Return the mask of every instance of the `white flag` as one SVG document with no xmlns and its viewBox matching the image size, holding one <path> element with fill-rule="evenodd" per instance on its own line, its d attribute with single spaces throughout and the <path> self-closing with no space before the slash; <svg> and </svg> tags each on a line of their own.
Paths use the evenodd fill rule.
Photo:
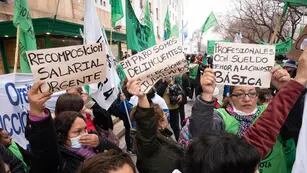
<svg viewBox="0 0 307 173">
<path fill-rule="evenodd" d="M 107 51 L 108 56 L 101 58 L 106 58 L 109 65 L 106 74 L 106 80 L 101 82 L 97 84 L 93 84 L 89 85 L 90 87 L 90 94 L 96 101 L 101 107 L 107 110 L 116 99 L 119 92 L 117 87 L 120 81 L 115 68 L 116 66 L 114 61 L 114 57 L 108 43 L 106 35 L 104 29 L 102 25 L 100 25 L 99 19 L 97 14 L 94 0 L 85 0 L 85 6 L 84 29 L 84 42 L 87 44 L 98 42 L 103 42 Z"/>
<path fill-rule="evenodd" d="M 298 142 L 296 150 L 296 157 L 295 162 L 292 169 L 292 173 L 306 173 L 307 167 L 306 162 L 307 164 L 307 157 L 306 159 L 307 153 L 307 114 L 307 95 L 305 95 L 305 102 L 303 116 L 301 129 L 300 130 Z"/>
</svg>

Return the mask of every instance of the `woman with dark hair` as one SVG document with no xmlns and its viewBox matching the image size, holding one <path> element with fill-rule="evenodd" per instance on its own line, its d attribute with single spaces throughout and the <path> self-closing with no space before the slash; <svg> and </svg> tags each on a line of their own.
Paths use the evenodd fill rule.
<svg viewBox="0 0 307 173">
<path fill-rule="evenodd" d="M 215 76 L 213 70 L 209 68 L 207 68 L 201 78 L 201 85 L 203 89 L 203 93 L 197 98 L 192 110 L 192 115 L 190 119 L 189 130 L 189 134 L 181 135 L 183 137 L 188 137 L 189 139 L 201 136 L 211 131 L 223 131 L 234 134 L 246 139 L 250 143 L 258 147 L 262 145 L 257 144 L 257 140 L 265 143 L 263 137 L 271 137 L 273 140 L 268 147 L 258 149 L 261 155 L 262 160 L 259 165 L 260 171 L 264 173 L 275 173 L 273 172 L 284 173 L 290 171 L 294 160 L 286 154 L 288 154 L 295 150 L 295 146 L 283 145 L 284 141 L 279 134 L 281 128 L 284 124 L 291 108 L 295 109 L 297 108 L 293 107 L 300 97 L 304 92 L 304 86 L 306 83 L 306 78 L 305 73 L 307 58 L 307 50 L 306 53 L 300 58 L 301 66 L 299 73 L 294 80 L 290 80 L 289 74 L 284 70 L 280 68 L 275 68 L 272 72 L 272 83 L 275 84 L 276 88 L 280 89 L 277 95 L 273 99 L 269 105 L 257 106 L 258 94 L 256 88 L 252 86 L 238 86 L 232 87 L 229 99 L 229 103 L 226 108 L 214 109 L 213 104 L 213 93 L 215 86 Z M 263 124 L 264 128 L 266 126 L 272 130 L 267 130 L 261 133 L 253 133 L 254 138 L 246 137 L 252 126 L 269 114 L 272 118 L 266 120 Z M 291 116 L 301 116 L 299 115 L 288 115 Z"/>
<path fill-rule="evenodd" d="M 28 94 L 30 109 L 28 123 L 26 129 L 26 136 L 29 141 L 34 158 L 32 163 L 32 172 L 39 173 L 44 172 L 57 173 L 75 173 L 80 165 L 84 160 L 93 156 L 99 152 L 113 148 L 121 150 L 109 142 L 105 139 L 101 139 L 98 145 L 83 145 L 88 143 L 87 133 L 85 120 L 83 116 L 80 112 L 70 111 L 65 111 L 58 114 L 53 122 L 49 111 L 44 108 L 44 104 L 50 97 L 50 93 L 46 92 L 39 92 L 39 88 L 42 82 L 39 82 L 34 84 Z"/>
<path fill-rule="evenodd" d="M 132 160 L 129 155 L 123 152 L 116 150 L 109 150 L 108 152 L 100 153 L 94 156 L 89 159 L 85 160 L 80 169 L 78 173 L 136 173 L 136 169 L 134 164 Z"/>
</svg>

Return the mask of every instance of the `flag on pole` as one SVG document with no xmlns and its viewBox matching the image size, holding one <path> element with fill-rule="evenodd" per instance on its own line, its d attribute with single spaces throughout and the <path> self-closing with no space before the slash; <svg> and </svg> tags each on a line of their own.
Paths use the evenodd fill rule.
<svg viewBox="0 0 307 173">
<path fill-rule="evenodd" d="M 112 23 L 112 27 L 115 27 L 116 26 L 116 22 L 120 20 L 122 17 L 123 19 L 124 14 L 123 16 L 122 1 L 120 0 L 110 0 L 111 8 L 111 15 Z"/>
<path fill-rule="evenodd" d="M 116 72 L 116 67 L 114 61 L 114 57 L 110 48 L 108 44 L 107 38 L 103 27 L 100 23 L 97 14 L 94 0 L 85 0 L 85 6 L 84 29 L 84 43 L 87 44 L 99 42 L 103 42 L 107 51 L 107 57 L 100 57 L 103 58 L 107 58 L 108 66 L 106 80 L 101 82 L 97 84 L 89 84 L 89 93 L 96 101 L 101 107 L 107 110 L 116 99 L 119 92 L 118 87 L 120 81 L 118 76 Z"/>
<path fill-rule="evenodd" d="M 31 69 L 29 65 L 25 51 L 31 50 L 35 50 L 37 49 L 35 35 L 31 18 L 30 14 L 27 0 L 15 0 L 14 7 L 14 12 L 13 23 L 16 28 L 19 26 L 19 37 L 19 48 L 20 66 L 21 72 L 26 73 L 31 73 Z"/>
<path fill-rule="evenodd" d="M 171 37 L 179 37 L 179 29 L 177 25 L 174 25 L 171 30 Z"/>
<path fill-rule="evenodd" d="M 126 0 L 126 30 L 127 44 L 127 48 L 136 51 L 141 51 L 146 49 L 149 47 L 149 43 L 150 29 L 147 25 L 143 24 L 142 25 L 136 16 L 132 7 L 130 0 Z"/>
<path fill-rule="evenodd" d="M 171 34 L 171 27 L 169 14 L 169 10 L 167 8 L 167 10 L 164 22 L 164 40 L 166 40 L 170 38 Z"/>
<path fill-rule="evenodd" d="M 202 26 L 201 29 L 201 33 L 203 33 L 210 29 L 212 27 L 217 24 L 217 20 L 213 12 L 211 12 L 209 16 L 207 18 L 205 22 Z"/>
<path fill-rule="evenodd" d="M 146 2 L 145 12 L 144 21 L 145 25 L 147 25 L 149 29 L 149 31 L 147 28 L 148 36 L 149 36 L 148 41 L 148 47 L 151 47 L 155 45 L 156 43 L 154 31 L 153 25 L 150 12 L 150 8 L 148 0 Z"/>
</svg>

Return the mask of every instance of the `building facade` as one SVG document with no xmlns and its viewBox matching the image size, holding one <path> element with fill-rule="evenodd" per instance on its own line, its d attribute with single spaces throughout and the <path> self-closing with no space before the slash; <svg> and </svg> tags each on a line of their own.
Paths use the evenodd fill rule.
<svg viewBox="0 0 307 173">
<path fill-rule="evenodd" d="M 84 15 L 84 0 L 50 0 L 46 1 L 38 0 L 28 0 L 29 7 L 36 36 L 37 46 L 38 49 L 76 45 L 83 44 L 82 34 Z M 16 28 L 12 25 L 14 6 L 14 0 L 0 0 L 0 73 L 8 73 L 12 71 L 14 65 L 14 61 L 16 42 Z M 111 23 L 111 6 L 108 0 L 95 0 L 97 13 L 100 19 L 100 22 L 106 30 L 106 34 L 109 40 L 112 40 L 111 49 L 114 55 L 120 59 L 123 53 L 127 51 L 126 40 L 126 36 L 125 17 L 120 20 L 115 28 L 112 28 Z M 180 28 L 182 27 L 182 22 L 183 9 L 181 0 L 148 0 L 154 27 L 157 43 L 163 41 L 164 27 L 164 21 L 167 9 L 169 7 L 171 25 Z M 137 17 L 142 21 L 145 10 L 146 0 L 131 0 L 134 9 Z M 125 14 L 125 0 L 122 0 L 123 9 Z"/>
</svg>

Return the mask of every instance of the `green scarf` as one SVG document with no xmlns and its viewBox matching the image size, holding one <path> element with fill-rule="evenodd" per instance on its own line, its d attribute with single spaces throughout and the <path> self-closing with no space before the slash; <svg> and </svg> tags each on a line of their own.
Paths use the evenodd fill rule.
<svg viewBox="0 0 307 173">
<path fill-rule="evenodd" d="M 16 143 L 12 141 L 12 144 L 7 148 L 22 162 L 25 172 L 28 173 L 29 171 L 29 169 L 27 165 L 24 161 L 23 157 Z"/>
</svg>

